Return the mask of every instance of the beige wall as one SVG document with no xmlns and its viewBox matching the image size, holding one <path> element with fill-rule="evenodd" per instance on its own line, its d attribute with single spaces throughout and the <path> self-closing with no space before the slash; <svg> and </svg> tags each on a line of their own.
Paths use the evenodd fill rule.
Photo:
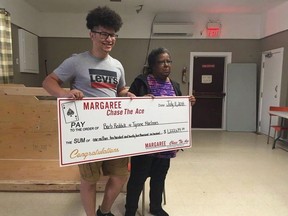
<svg viewBox="0 0 288 216">
<path fill-rule="evenodd" d="M 171 77 L 180 83 L 184 95 L 188 93 L 188 84 L 181 84 L 181 72 L 184 65 L 189 69 L 190 52 L 232 52 L 232 63 L 257 63 L 258 67 L 258 84 L 259 84 L 261 68 L 260 69 L 262 51 L 283 47 L 288 50 L 288 43 L 286 39 L 288 36 L 288 30 L 260 40 L 254 39 L 217 39 L 213 40 L 201 39 L 151 39 L 150 44 L 149 51 L 154 48 L 162 46 L 168 48 L 172 54 L 173 66 Z M 46 75 L 45 60 L 47 64 L 47 72 L 50 73 L 66 58 L 72 54 L 82 52 L 88 50 L 91 44 L 89 38 L 54 38 L 39 38 L 39 53 L 40 75 L 30 74 L 23 74 L 19 73 L 19 65 L 15 65 L 15 83 L 25 84 L 27 86 L 41 86 L 42 81 Z M 149 39 L 118 39 L 117 43 L 112 52 L 111 55 L 121 61 L 125 69 L 127 85 L 130 85 L 133 80 L 142 70 L 145 60 L 149 43 Z M 284 61 L 281 105 L 287 104 L 287 86 L 284 82 L 288 80 L 288 63 L 287 58 L 288 54 L 284 50 Z M 18 53 L 17 32 L 17 26 L 13 26 L 13 33 L 14 59 L 17 58 Z"/>
<path fill-rule="evenodd" d="M 175 40 L 169 40 L 152 40 L 150 44 L 150 50 L 162 46 L 168 48 L 171 53 L 173 61 L 173 68 L 171 76 L 173 78 L 180 83 L 181 81 L 181 72 L 183 67 L 185 66 L 189 69 L 190 59 L 190 52 L 232 52 L 233 62 L 251 62 L 259 64 L 261 55 L 259 55 L 260 49 L 260 40 Z M 90 48 L 90 43 L 89 39 L 61 38 L 40 38 L 40 70 L 43 75 L 44 73 L 44 62 L 47 58 L 48 71 L 51 72 L 66 58 L 72 54 L 84 51 Z M 127 85 L 130 85 L 134 78 L 141 73 L 144 65 L 149 41 L 146 39 L 119 39 L 111 54 L 114 57 L 121 61 L 125 69 Z M 188 84 L 181 85 L 183 93 L 188 93 Z"/>
</svg>

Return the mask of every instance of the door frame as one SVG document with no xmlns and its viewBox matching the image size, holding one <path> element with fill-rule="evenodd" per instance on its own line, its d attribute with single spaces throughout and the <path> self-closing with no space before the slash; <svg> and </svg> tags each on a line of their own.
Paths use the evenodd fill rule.
<svg viewBox="0 0 288 216">
<path fill-rule="evenodd" d="M 231 63 L 232 61 L 232 52 L 190 52 L 190 60 L 189 79 L 189 95 L 192 95 L 193 83 L 193 75 L 194 61 L 194 57 L 224 57 L 225 59 L 224 74 L 223 85 L 223 92 L 226 93 L 227 89 L 227 65 Z M 202 129 L 201 127 L 201 130 L 226 130 L 226 100 L 225 96 L 223 100 L 222 121 L 222 128 L 218 129 Z"/>
</svg>

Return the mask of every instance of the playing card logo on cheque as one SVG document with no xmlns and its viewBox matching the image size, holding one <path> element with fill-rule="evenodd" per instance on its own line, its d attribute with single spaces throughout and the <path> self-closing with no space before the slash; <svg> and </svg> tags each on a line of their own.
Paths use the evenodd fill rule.
<svg viewBox="0 0 288 216">
<path fill-rule="evenodd" d="M 71 102 L 69 102 L 61 104 L 64 117 L 65 121 L 66 124 L 80 120 L 79 119 L 79 118 L 75 102 L 73 101 Z"/>
</svg>

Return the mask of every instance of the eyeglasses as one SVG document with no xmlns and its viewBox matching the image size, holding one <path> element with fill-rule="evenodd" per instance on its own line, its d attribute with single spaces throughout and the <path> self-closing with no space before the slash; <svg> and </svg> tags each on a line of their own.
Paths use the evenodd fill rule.
<svg viewBox="0 0 288 216">
<path fill-rule="evenodd" d="M 113 39 L 118 38 L 118 35 L 113 33 L 112 34 L 110 33 L 104 32 L 100 32 L 92 30 L 91 31 L 91 32 L 96 33 L 98 33 L 99 34 L 101 39 L 105 40 L 109 38 L 108 37 L 112 38 Z"/>
<path fill-rule="evenodd" d="M 172 63 L 172 61 L 170 60 L 165 60 L 161 61 L 157 61 L 157 65 L 158 64 L 163 66 L 164 64 L 171 65 Z"/>
</svg>

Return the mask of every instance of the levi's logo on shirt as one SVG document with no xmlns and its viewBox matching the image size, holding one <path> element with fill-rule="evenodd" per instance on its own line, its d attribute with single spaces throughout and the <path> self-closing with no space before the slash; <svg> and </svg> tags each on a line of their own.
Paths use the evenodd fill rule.
<svg viewBox="0 0 288 216">
<path fill-rule="evenodd" d="M 117 77 L 117 73 L 113 71 L 104 70 L 98 69 L 89 69 L 90 80 L 91 82 L 91 87 L 96 88 L 111 88 L 116 89 L 118 82 Z"/>
</svg>

